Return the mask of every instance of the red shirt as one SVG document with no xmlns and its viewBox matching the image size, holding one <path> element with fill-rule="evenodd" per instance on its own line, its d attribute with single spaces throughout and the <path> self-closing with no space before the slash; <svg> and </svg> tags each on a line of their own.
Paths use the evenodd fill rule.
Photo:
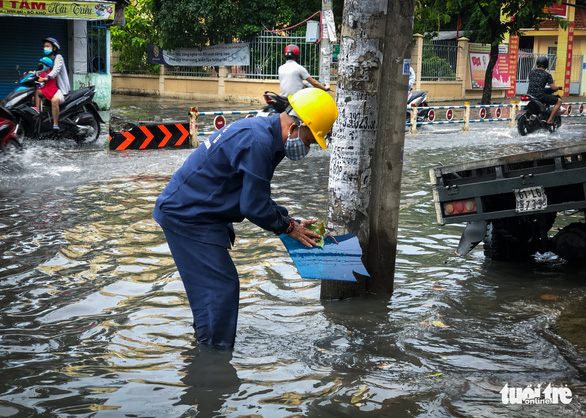
<svg viewBox="0 0 586 418">
<path fill-rule="evenodd" d="M 58 90 L 57 83 L 55 79 L 50 79 L 45 81 L 43 86 L 41 89 L 42 92 L 47 99 L 50 100 L 54 97 L 55 94 Z M 49 73 L 49 71 L 40 74 L 40 77 L 46 78 Z"/>
</svg>

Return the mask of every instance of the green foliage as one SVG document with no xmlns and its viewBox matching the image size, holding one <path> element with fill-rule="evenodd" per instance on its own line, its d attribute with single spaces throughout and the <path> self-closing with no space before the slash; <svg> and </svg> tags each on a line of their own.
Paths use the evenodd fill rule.
<svg viewBox="0 0 586 418">
<path fill-rule="evenodd" d="M 151 9 L 152 5 L 152 0 L 142 0 L 135 5 L 128 5 L 125 10 L 125 25 L 121 27 L 115 26 L 111 28 L 111 45 L 113 50 L 118 51 L 119 55 L 119 60 L 114 66 L 119 72 L 142 70 L 149 73 L 158 73 L 158 65 L 153 65 L 147 64 L 147 47 L 150 42 L 157 43 L 157 38 L 153 22 L 154 21 Z"/>
<path fill-rule="evenodd" d="M 467 37 L 473 42 L 495 45 L 500 44 L 508 34 L 517 35 L 525 28 L 532 28 L 547 20 L 557 21 L 563 28 L 568 26 L 566 21 L 546 11 L 547 7 L 560 2 L 555 0 L 484 0 L 480 1 L 474 0 L 416 0 L 415 23 L 415 31 L 420 33 L 437 32 L 438 26 L 445 30 L 445 25 L 449 25 L 452 30 L 459 14 L 461 18 L 463 35 Z"/>
<path fill-rule="evenodd" d="M 433 79 L 446 79 L 450 80 L 455 79 L 456 75 L 451 66 L 449 62 L 442 58 L 436 55 L 425 58 L 422 59 L 422 79 L 428 80 Z"/>
<path fill-rule="evenodd" d="M 146 64 L 148 43 L 155 43 L 166 49 L 202 47 L 208 45 L 244 41 L 266 29 L 281 29 L 295 25 L 321 10 L 321 0 L 299 0 L 295 2 L 284 0 L 139 0 L 126 7 L 125 14 L 126 26 L 112 28 L 112 48 L 119 53 L 120 62 L 114 65 L 118 71 L 140 69 L 148 71 L 156 71 L 158 67 Z M 334 0 L 332 5 L 336 22 L 339 24 L 342 20 L 343 0 Z M 254 59 L 255 63 L 262 64 L 274 59 L 282 60 L 282 56 L 274 57 L 263 56 Z"/>
</svg>

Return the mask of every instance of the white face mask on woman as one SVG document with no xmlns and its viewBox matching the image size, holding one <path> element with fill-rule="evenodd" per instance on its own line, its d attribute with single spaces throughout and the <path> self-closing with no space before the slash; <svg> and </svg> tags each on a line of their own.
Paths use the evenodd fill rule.
<svg viewBox="0 0 586 418">
<path fill-rule="evenodd" d="M 299 132 L 297 138 L 291 138 L 289 133 L 286 141 L 284 147 L 285 154 L 287 158 L 294 161 L 299 160 L 305 157 L 309 152 L 310 148 L 305 145 L 299 135 Z M 300 132 L 300 129 L 297 130 Z"/>
<path fill-rule="evenodd" d="M 54 49 L 50 48 L 45 47 L 44 49 L 44 53 L 45 55 L 49 55 L 54 51 L 52 50 Z"/>
</svg>

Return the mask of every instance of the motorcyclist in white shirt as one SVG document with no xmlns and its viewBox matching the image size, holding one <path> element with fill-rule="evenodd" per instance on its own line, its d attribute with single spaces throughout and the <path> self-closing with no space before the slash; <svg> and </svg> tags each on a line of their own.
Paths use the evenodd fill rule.
<svg viewBox="0 0 586 418">
<path fill-rule="evenodd" d="M 314 87 L 326 91 L 330 91 L 329 87 L 322 84 L 313 78 L 306 69 L 297 62 L 301 51 L 297 45 L 290 44 L 285 47 L 284 55 L 287 59 L 286 63 L 280 66 L 278 71 L 280 84 L 280 95 L 287 98 L 305 87 L 304 81 L 306 81 Z"/>
</svg>

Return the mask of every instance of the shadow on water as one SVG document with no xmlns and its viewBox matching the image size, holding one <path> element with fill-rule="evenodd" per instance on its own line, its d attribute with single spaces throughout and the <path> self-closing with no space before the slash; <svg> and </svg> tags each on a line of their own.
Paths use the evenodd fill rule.
<svg viewBox="0 0 586 418">
<path fill-rule="evenodd" d="M 161 230 L 151 218 L 153 202 L 191 150 L 112 152 L 63 144 L 27 144 L 15 170 L 0 170 L 0 416 L 253 416 L 284 417 L 394 416 L 523 417 L 584 415 L 586 391 L 583 320 L 586 274 L 547 254 L 523 265 L 485 261 L 481 245 L 464 258 L 453 256 L 463 225 L 437 227 L 427 172 L 434 165 L 552 146 L 560 137 L 521 138 L 502 127 L 489 132 L 453 135 L 425 132 L 406 141 L 394 295 L 369 295 L 361 299 L 321 303 L 319 281 L 302 279 L 278 238 L 246 221 L 236 226 L 237 238 L 232 254 L 240 275 L 241 293 L 236 349 L 231 353 L 209 352 L 194 344 L 191 313 L 182 285 Z M 314 150 L 301 162 L 283 161 L 273 179 L 272 197 L 296 217 L 324 219 L 327 202 L 328 153 Z M 571 388 L 574 397 L 569 405 L 513 405 L 502 403 L 500 392 L 506 383 L 513 388 L 547 383 Z M 582 139 L 568 136 L 566 143 Z"/>
</svg>

